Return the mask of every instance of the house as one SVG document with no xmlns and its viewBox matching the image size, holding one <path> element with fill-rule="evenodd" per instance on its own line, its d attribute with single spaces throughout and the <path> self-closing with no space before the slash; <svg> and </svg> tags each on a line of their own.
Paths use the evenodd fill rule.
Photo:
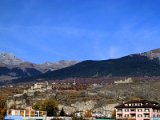
<svg viewBox="0 0 160 120">
<path fill-rule="evenodd" d="M 83 117 L 84 116 L 84 112 L 82 111 L 76 111 L 74 114 L 74 116 L 79 117 Z"/>
<path fill-rule="evenodd" d="M 144 100 L 132 100 L 134 101 L 125 102 L 115 107 L 116 109 L 116 120 L 120 120 L 124 119 L 131 120 L 160 120 L 160 104 L 156 102 L 152 101 Z"/>
</svg>

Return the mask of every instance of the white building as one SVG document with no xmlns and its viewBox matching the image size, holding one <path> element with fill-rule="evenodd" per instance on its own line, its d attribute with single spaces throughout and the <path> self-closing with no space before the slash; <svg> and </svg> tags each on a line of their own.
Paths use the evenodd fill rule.
<svg viewBox="0 0 160 120">
<path fill-rule="evenodd" d="M 47 114 L 47 112 L 45 111 L 36 111 L 32 109 L 28 108 L 30 109 L 20 110 L 13 109 L 7 110 L 7 116 L 13 117 L 16 116 L 20 116 L 24 119 L 22 120 L 38 120 L 36 119 L 41 120 L 46 120 Z"/>
</svg>

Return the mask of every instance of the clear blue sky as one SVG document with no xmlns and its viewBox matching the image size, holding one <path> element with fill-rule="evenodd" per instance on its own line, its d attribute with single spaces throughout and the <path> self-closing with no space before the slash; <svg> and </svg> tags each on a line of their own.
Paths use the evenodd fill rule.
<svg viewBox="0 0 160 120">
<path fill-rule="evenodd" d="M 85 60 L 89 59 L 96 60 L 115 58 L 133 53 L 137 53 L 160 47 L 160 0 L 0 0 L 0 51 L 10 52 L 16 55 L 16 56 L 25 60 L 37 63 L 42 63 L 46 61 L 71 60 Z"/>
</svg>

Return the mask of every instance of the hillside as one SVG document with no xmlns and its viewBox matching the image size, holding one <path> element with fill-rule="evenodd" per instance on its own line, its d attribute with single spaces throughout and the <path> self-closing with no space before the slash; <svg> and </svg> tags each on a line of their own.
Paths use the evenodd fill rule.
<svg viewBox="0 0 160 120">
<path fill-rule="evenodd" d="M 160 74 L 160 67 L 159 60 L 155 58 L 156 59 L 152 59 L 152 60 L 144 56 L 136 55 L 131 55 L 133 56 L 128 56 L 117 59 L 106 60 L 100 61 L 85 61 L 80 63 L 73 66 L 58 70 L 44 74 L 38 77 L 42 78 L 53 79 L 55 79 L 53 78 L 60 79 L 72 77 L 99 77 L 106 76 L 110 77 L 115 76 L 159 76 Z"/>
</svg>

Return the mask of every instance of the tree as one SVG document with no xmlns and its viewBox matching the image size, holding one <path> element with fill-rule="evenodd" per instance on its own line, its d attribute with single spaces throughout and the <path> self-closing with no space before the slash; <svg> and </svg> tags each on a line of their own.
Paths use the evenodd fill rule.
<svg viewBox="0 0 160 120">
<path fill-rule="evenodd" d="M 7 109 L 6 102 L 1 96 L 0 101 L 0 120 L 3 120 L 7 110 L 6 107 Z"/>
<path fill-rule="evenodd" d="M 63 106 L 59 116 L 65 116 L 66 114 L 64 110 L 63 111 Z"/>
<path fill-rule="evenodd" d="M 92 112 L 90 111 L 86 111 L 84 115 L 84 117 L 92 117 Z"/>
<path fill-rule="evenodd" d="M 133 100 L 141 100 L 141 98 L 137 96 L 131 96 L 130 99 Z"/>
<path fill-rule="evenodd" d="M 38 110 L 40 110 L 42 103 L 42 101 L 38 101 L 37 103 L 33 105 L 33 109 Z"/>
<path fill-rule="evenodd" d="M 112 113 L 112 118 L 114 118 L 115 120 L 116 116 L 116 110 L 113 110 Z"/>
<path fill-rule="evenodd" d="M 58 102 L 56 100 L 52 99 L 46 99 L 48 100 L 41 101 L 36 103 L 33 107 L 34 109 L 38 110 L 47 111 L 47 116 L 57 116 L 58 108 Z"/>
</svg>

